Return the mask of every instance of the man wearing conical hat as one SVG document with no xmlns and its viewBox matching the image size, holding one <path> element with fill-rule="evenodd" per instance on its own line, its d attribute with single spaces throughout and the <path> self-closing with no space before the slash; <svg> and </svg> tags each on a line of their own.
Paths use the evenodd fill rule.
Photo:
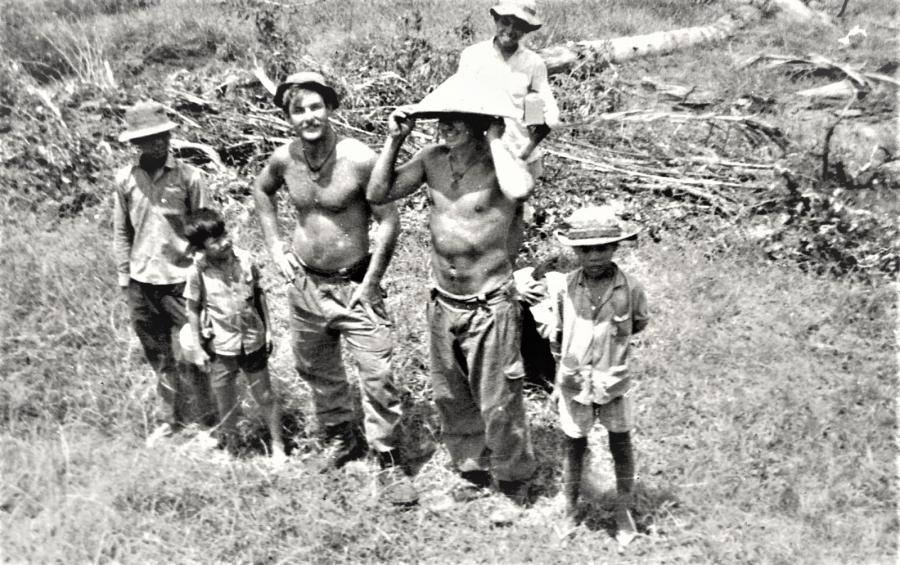
<svg viewBox="0 0 900 565">
<path fill-rule="evenodd" d="M 468 46 L 460 55 L 458 73 L 471 76 L 473 81 L 490 83 L 506 91 L 511 97 L 516 108 L 516 115 L 505 120 L 506 127 L 503 138 L 514 155 L 524 160 L 536 183 L 543 174 L 542 155 L 538 145 L 560 121 L 560 111 L 548 81 L 547 68 L 541 57 L 522 43 L 527 35 L 541 28 L 543 23 L 538 14 L 535 0 L 501 0 L 489 9 L 495 26 L 493 38 Z M 527 381 L 547 388 L 553 380 L 555 366 L 545 341 L 537 335 L 529 309 L 525 307 L 523 320 L 522 349 Z M 525 226 L 533 215 L 533 209 L 527 202 L 519 209 L 511 228 L 508 250 L 515 265 L 525 233 Z M 531 304 L 531 292 L 523 295 L 523 302 Z"/>
<path fill-rule="evenodd" d="M 382 467 L 382 499 L 397 505 L 415 504 L 419 497 L 405 473 L 400 454 L 401 400 L 392 375 L 392 323 L 387 314 L 380 282 L 394 249 L 399 230 L 399 215 L 394 205 L 371 206 L 365 198 L 365 188 L 376 154 L 361 142 L 337 134 L 328 119 L 340 103 L 337 94 L 320 73 L 302 72 L 289 76 L 276 90 L 275 103 L 283 109 L 297 137 L 276 149 L 257 178 L 253 191 L 258 216 L 270 254 L 290 285 L 289 294 L 293 349 L 297 373 L 311 387 L 316 414 L 326 440 L 335 446 L 330 465 L 337 467 L 366 456 L 370 444 Z M 277 192 L 285 187 L 297 215 L 292 239 L 283 242 L 277 219 Z M 341 337 L 357 362 L 362 395 L 363 419 L 357 413 L 341 353 Z M 369 225 L 375 221 L 374 243 L 370 241 Z"/>
<path fill-rule="evenodd" d="M 185 392 L 193 392 L 194 417 L 202 417 L 213 409 L 204 377 L 189 364 L 177 359 L 172 339 L 187 321 L 183 293 L 187 270 L 192 263 L 187 254 L 188 244 L 184 234 L 184 220 L 191 213 L 207 205 L 208 200 L 201 171 L 176 159 L 169 151 L 171 131 L 178 126 L 168 119 L 164 106 L 154 102 L 139 102 L 126 111 L 127 128 L 119 137 L 119 141 L 132 143 L 139 157 L 116 173 L 114 209 L 114 249 L 119 285 L 127 299 L 134 329 L 142 345 L 147 359 L 158 376 L 159 411 L 157 415 L 158 425 L 148 437 L 148 446 L 178 431 L 190 416 Z"/>
<path fill-rule="evenodd" d="M 528 481 L 536 468 L 524 407 L 522 362 L 519 347 L 521 313 L 512 276 L 512 267 L 507 249 L 510 224 L 520 203 L 529 197 L 534 183 L 523 162 L 511 154 L 502 140 L 503 118 L 516 112 L 507 94 L 455 75 L 415 106 L 394 111 L 389 119 L 389 136 L 374 168 L 366 193 L 372 202 L 389 202 L 414 193 L 425 183 L 433 204 L 430 217 L 432 289 L 428 309 L 430 341 L 430 368 L 435 401 L 442 423 L 442 436 L 455 467 L 463 479 L 453 493 L 459 501 L 482 495 L 494 478 L 508 500 L 490 519 L 499 525 L 513 520 L 527 500 Z M 397 152 L 413 128 L 416 118 L 437 118 L 441 143 L 424 147 L 403 165 L 396 166 Z"/>
</svg>

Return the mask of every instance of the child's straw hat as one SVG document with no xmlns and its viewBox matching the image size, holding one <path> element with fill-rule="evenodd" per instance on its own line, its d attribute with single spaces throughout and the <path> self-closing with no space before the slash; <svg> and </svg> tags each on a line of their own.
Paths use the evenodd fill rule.
<svg viewBox="0 0 900 565">
<path fill-rule="evenodd" d="M 611 206 L 589 206 L 575 211 L 565 220 L 560 228 L 556 233 L 558 240 L 565 245 L 574 247 L 602 245 L 635 238 L 638 233 L 639 229 L 628 226 L 619 219 Z"/>
</svg>

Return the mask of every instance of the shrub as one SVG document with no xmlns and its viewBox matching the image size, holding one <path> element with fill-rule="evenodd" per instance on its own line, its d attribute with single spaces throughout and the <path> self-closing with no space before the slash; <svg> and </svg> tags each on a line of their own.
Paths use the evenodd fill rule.
<svg viewBox="0 0 900 565">
<path fill-rule="evenodd" d="M 113 171 L 113 150 L 103 142 L 108 131 L 102 122 L 85 118 L 82 104 L 90 100 L 97 105 L 100 113 L 119 101 L 117 95 L 86 85 L 70 93 L 61 90 L 54 100 L 48 92 L 39 88 L 17 63 L 7 62 L 0 65 L 0 98 L 8 108 L 7 122 L 11 128 L 4 136 L 0 169 L 0 186 L 10 187 L 0 198 L 3 208 L 47 212 L 52 215 L 71 216 L 100 201 L 105 187 L 105 180 Z"/>
</svg>

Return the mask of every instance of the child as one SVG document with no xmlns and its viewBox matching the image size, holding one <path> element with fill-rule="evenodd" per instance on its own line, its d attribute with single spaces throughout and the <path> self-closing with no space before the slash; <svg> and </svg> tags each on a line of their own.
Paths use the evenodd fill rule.
<svg viewBox="0 0 900 565">
<path fill-rule="evenodd" d="M 259 273 L 248 252 L 233 246 L 221 216 L 214 210 L 202 208 L 188 217 L 184 233 L 191 246 L 199 252 L 188 272 L 184 293 L 187 303 L 188 319 L 193 340 L 194 362 L 209 372 L 214 396 L 218 408 L 220 437 L 230 453 L 234 454 L 236 445 L 237 394 L 235 384 L 239 368 L 246 376 L 252 394 L 265 416 L 271 436 L 271 454 L 274 462 L 283 463 L 285 456 L 281 433 L 281 414 L 271 386 L 267 363 L 272 344 L 265 296 L 260 284 Z M 212 334 L 205 346 L 201 319 L 202 314 L 207 315 Z"/>
<path fill-rule="evenodd" d="M 587 443 L 587 436 L 596 420 L 608 430 L 609 445 L 614 462 L 617 490 L 615 517 L 618 530 L 616 539 L 625 546 L 637 535 L 630 509 L 635 472 L 630 432 L 633 427 L 632 406 L 627 360 L 631 336 L 643 330 L 649 319 L 645 294 L 639 283 L 619 269 L 612 259 L 620 241 L 636 238 L 637 230 L 626 230 L 609 206 L 591 206 L 575 211 L 557 233 L 558 239 L 574 251 L 579 268 L 567 274 L 547 273 L 546 279 L 549 297 L 544 301 L 545 315 L 535 311 L 535 318 L 547 322 L 541 330 L 559 352 L 556 385 L 565 456 L 563 474 L 567 517 L 574 522 Z"/>
</svg>

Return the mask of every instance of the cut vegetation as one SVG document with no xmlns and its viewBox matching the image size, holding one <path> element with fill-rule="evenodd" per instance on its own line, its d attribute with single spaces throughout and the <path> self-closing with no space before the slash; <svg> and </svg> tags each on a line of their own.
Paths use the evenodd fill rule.
<svg viewBox="0 0 900 565">
<path fill-rule="evenodd" d="M 427 201 L 404 202 L 401 244 L 384 280 L 396 326 L 395 374 L 408 392 L 404 425 L 424 504 L 407 512 L 388 512 L 375 500 L 372 474 L 364 467 L 321 474 L 307 391 L 293 372 L 286 318 L 286 296 L 264 251 L 247 186 L 274 146 L 292 135 L 264 85 L 299 69 L 323 69 L 341 89 L 338 130 L 379 149 L 392 107 L 416 101 L 455 70 L 459 49 L 490 34 L 489 2 L 432 0 L 327 2 L 314 0 L 0 0 L 0 214 L 0 345 L 5 373 L 0 382 L 0 560 L 11 562 L 519 563 L 894 563 L 897 555 L 896 286 L 898 261 L 897 6 L 895 2 L 743 2 L 724 0 L 546 0 L 538 5 L 547 24 L 529 40 L 536 50 L 563 45 L 578 57 L 551 77 L 566 123 L 548 138 L 545 168 L 521 264 L 565 264 L 552 233 L 560 218 L 585 203 L 612 203 L 644 229 L 637 247 L 622 250 L 623 262 L 647 288 L 654 318 L 635 348 L 637 388 L 638 539 L 621 555 L 611 537 L 613 479 L 600 428 L 594 433 L 593 496 L 585 525 L 563 539 L 554 527 L 562 515 L 557 419 L 542 391 L 529 393 L 529 411 L 539 463 L 535 504 L 515 526 L 497 531 L 486 522 L 497 498 L 441 509 L 440 496 L 453 480 L 430 399 L 425 328 Z M 199 458 L 189 439 L 150 452 L 143 447 L 156 382 L 132 335 L 110 257 L 112 174 L 132 153 L 116 140 L 125 106 L 145 97 L 165 103 L 178 123 L 176 150 L 208 172 L 215 200 L 265 267 L 278 344 L 271 366 L 285 409 L 293 457 L 287 469 L 274 473 L 263 464 L 264 426 L 247 394 L 242 432 L 245 459 L 221 467 Z M 704 43 L 645 57 L 618 60 L 574 44 L 699 28 L 747 14 L 754 9 L 756 18 Z M 816 17 L 785 18 L 787 4 Z M 856 25 L 866 36 L 840 43 Z"/>
</svg>

